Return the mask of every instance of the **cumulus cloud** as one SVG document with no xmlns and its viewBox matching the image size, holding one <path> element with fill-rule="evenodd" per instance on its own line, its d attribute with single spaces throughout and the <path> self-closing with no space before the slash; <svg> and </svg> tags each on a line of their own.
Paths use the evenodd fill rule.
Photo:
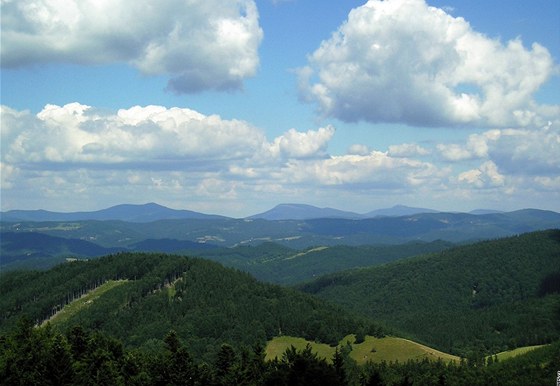
<svg viewBox="0 0 560 386">
<path fill-rule="evenodd" d="M 305 158 L 321 156 L 325 156 L 328 143 L 333 137 L 335 130 L 331 125 L 314 131 L 310 130 L 306 132 L 299 132 L 292 128 L 287 132 L 281 136 L 277 137 L 269 147 L 271 154 L 277 157 L 294 158 Z"/>
<path fill-rule="evenodd" d="M 354 155 L 332 156 L 325 159 L 306 162 L 298 161 L 290 162 L 282 169 L 282 178 L 288 183 L 320 184 L 326 186 L 359 186 L 372 189 L 398 189 L 420 184 L 433 182 L 433 179 L 440 179 L 445 172 L 439 169 L 433 164 L 405 158 L 392 158 L 386 152 L 373 151 L 366 155 Z"/>
<path fill-rule="evenodd" d="M 171 161 L 198 161 L 242 158 L 252 156 L 255 150 L 261 147 L 265 139 L 262 132 L 243 121 L 222 119 L 215 115 L 206 116 L 188 108 L 167 108 L 159 106 L 134 107 L 120 110 L 115 114 L 101 112 L 92 107 L 77 103 L 72 103 L 64 106 L 48 105 L 36 115 L 26 112 L 21 112 L 2 106 L 2 159 L 10 164 L 27 163 L 54 163 L 69 166 L 77 164 L 150 164 L 165 167 Z"/>
<path fill-rule="evenodd" d="M 505 181 L 505 176 L 499 173 L 498 169 L 495 163 L 491 161 L 484 162 L 479 168 L 475 169 L 469 170 L 460 174 L 458 178 L 459 182 L 473 185 L 478 188 L 502 186 Z"/>
<path fill-rule="evenodd" d="M 1 105 L 2 141 L 2 161 L 12 165 L 23 164 L 40 164 L 44 167 L 69 168 L 78 165 L 92 165 L 109 169 L 123 166 L 136 168 L 177 169 L 208 169 L 214 166 L 248 176 L 257 174 L 252 167 L 245 169 L 237 168 L 235 161 L 249 161 L 255 165 L 278 163 L 293 159 L 315 159 L 328 157 L 327 147 L 335 132 L 334 127 L 330 126 L 304 132 L 291 129 L 269 142 L 261 130 L 244 121 L 236 120 L 225 120 L 216 115 L 205 115 L 188 108 L 168 108 L 161 106 L 135 106 L 112 113 L 78 103 L 71 103 L 63 106 L 47 105 L 36 116 L 27 111 L 18 111 Z"/>
<path fill-rule="evenodd" d="M 519 38 L 505 43 L 476 32 L 463 18 L 450 16 L 444 10 L 428 6 L 424 0 L 370 0 L 366 4 L 351 11 L 346 22 L 310 56 L 308 66 L 300 69 L 300 87 L 303 98 L 317 104 L 322 114 L 346 121 L 397 122 L 423 126 L 487 125 L 496 127 L 542 125 L 551 115 L 558 117 L 558 106 L 538 106 L 531 97 L 556 69 L 552 57 L 546 48 L 534 42 L 530 48 L 525 48 Z"/>
<path fill-rule="evenodd" d="M 367 155 L 370 151 L 370 150 L 367 145 L 359 144 L 352 144 L 348 149 L 348 154 L 355 155 Z"/>
<path fill-rule="evenodd" d="M 0 162 L 0 184 L 3 190 L 4 189 L 11 189 L 13 186 L 12 180 L 17 172 L 17 170 L 14 166 Z"/>
<path fill-rule="evenodd" d="M 259 25 L 257 8 L 253 0 L 197 0 L 193 1 L 173 0 L 158 2 L 147 0 L 122 0 L 106 1 L 84 0 L 2 0 L 2 36 L 1 59 L 3 67 L 16 67 L 49 62 L 66 62 L 82 64 L 101 64 L 123 62 L 136 67 L 144 74 L 170 76 L 169 89 L 178 92 L 194 92 L 207 89 L 234 89 L 240 87 L 244 79 L 255 74 L 259 63 L 258 50 L 263 34 Z"/>
<path fill-rule="evenodd" d="M 560 123 L 550 123 L 538 129 L 494 129 L 478 134 L 473 134 L 469 136 L 465 144 L 437 144 L 437 150 L 445 160 L 455 162 L 479 159 L 490 159 L 503 171 L 513 175 L 539 175 L 546 176 L 560 173 Z"/>
<path fill-rule="evenodd" d="M 405 157 L 424 156 L 430 154 L 430 150 L 416 144 L 410 143 L 405 143 L 407 144 L 393 145 L 389 146 L 388 154 L 394 157 Z"/>
<path fill-rule="evenodd" d="M 119 197 L 125 202 L 138 202 L 138 192 L 154 201 L 177 202 L 183 197 L 204 201 L 221 200 L 233 201 L 248 198 L 262 198 L 262 193 L 290 196 L 317 194 L 319 187 L 347 190 L 357 186 L 364 190 L 404 189 L 408 186 L 432 186 L 450 173 L 429 163 L 402 156 L 394 157 L 387 152 L 371 151 L 365 146 L 354 147 L 361 153 L 334 156 L 327 153 L 329 142 L 335 134 L 334 127 L 328 126 L 306 131 L 291 129 L 269 141 L 260 130 L 243 121 L 223 119 L 215 115 L 205 115 L 187 108 L 168 108 L 160 106 L 136 106 L 111 112 L 78 103 L 71 103 L 63 106 L 48 105 L 37 114 L 1 106 L 1 145 L 2 189 L 6 204 L 15 199 L 29 202 L 46 198 L 63 202 L 79 196 L 82 201 Z"/>
<path fill-rule="evenodd" d="M 555 122 L 536 129 L 495 129 L 469 135 L 463 143 L 424 145 L 406 143 L 389 146 L 388 151 L 370 149 L 367 145 L 355 144 L 343 155 L 329 155 L 328 147 L 336 132 L 332 125 L 302 132 L 292 128 L 269 141 L 261 130 L 244 121 L 224 119 L 216 115 L 205 115 L 188 108 L 168 108 L 160 106 L 136 106 L 111 112 L 78 103 L 71 103 L 64 106 L 48 105 L 37 114 L 1 106 L 1 143 L 0 165 L 3 208 L 43 206 L 44 200 L 58 204 L 59 209 L 70 210 L 83 209 L 82 203 L 158 202 L 172 206 L 224 213 L 224 205 L 241 211 L 252 202 L 316 202 L 311 197 L 320 198 L 325 205 L 340 206 L 341 201 L 356 204 L 358 199 L 367 204 L 379 192 L 395 201 L 421 205 L 423 200 L 435 200 L 455 210 L 458 196 L 463 204 L 476 201 L 487 203 L 491 192 L 526 202 L 532 197 L 544 202 L 558 195 L 560 168 L 560 128 Z"/>
<path fill-rule="evenodd" d="M 489 155 L 503 171 L 513 174 L 551 176 L 556 176 L 560 175 L 560 123 L 552 123 L 537 130 L 517 129 L 509 129 L 501 130 L 499 136 L 492 141 L 488 141 Z"/>
</svg>

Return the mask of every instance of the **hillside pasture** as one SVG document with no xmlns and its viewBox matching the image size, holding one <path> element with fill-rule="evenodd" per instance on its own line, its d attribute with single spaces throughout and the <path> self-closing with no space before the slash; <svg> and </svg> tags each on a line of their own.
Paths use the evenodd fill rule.
<svg viewBox="0 0 560 386">
<path fill-rule="evenodd" d="M 388 337 L 378 338 L 367 336 L 362 343 L 356 344 L 354 335 L 348 335 L 339 342 L 339 349 L 350 344 L 351 350 L 349 356 L 359 364 L 363 364 L 370 361 L 379 363 L 384 361 L 389 362 L 403 362 L 409 360 L 420 360 L 426 358 L 436 360 L 440 359 L 446 362 L 451 361 L 458 362 L 460 358 L 431 348 L 412 341 L 396 337 Z M 283 336 L 275 338 L 268 342 L 266 349 L 266 360 L 273 360 L 276 358 L 281 359 L 284 352 L 292 346 L 299 350 L 303 349 L 310 343 L 313 352 L 317 353 L 318 357 L 323 358 L 330 362 L 335 352 L 336 348 L 325 344 L 307 341 L 306 339 L 287 336 Z"/>
</svg>

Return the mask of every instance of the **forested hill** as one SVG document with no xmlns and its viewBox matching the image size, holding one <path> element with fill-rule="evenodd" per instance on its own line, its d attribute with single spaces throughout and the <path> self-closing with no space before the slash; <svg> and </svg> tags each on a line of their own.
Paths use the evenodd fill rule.
<svg viewBox="0 0 560 386">
<path fill-rule="evenodd" d="M 551 230 L 459 247 L 438 253 L 399 261 L 381 266 L 335 274 L 323 277 L 300 287 L 304 291 L 335 302 L 384 322 L 405 332 L 415 339 L 444 351 L 462 355 L 474 352 L 495 352 L 518 346 L 546 343 L 560 338 L 560 230 Z"/>
<path fill-rule="evenodd" d="M 196 251 L 197 256 L 220 262 L 221 264 L 248 272 L 259 280 L 282 285 L 292 285 L 313 279 L 329 273 L 337 272 L 353 268 L 373 266 L 403 258 L 428 253 L 441 251 L 453 247 L 452 243 L 439 240 L 430 242 L 412 242 L 396 245 L 390 245 L 382 244 L 378 245 L 346 246 L 342 245 L 332 246 L 311 247 L 303 250 L 296 250 L 277 244 L 268 242 L 255 246 L 248 245 L 229 248 L 211 249 Z"/>
<path fill-rule="evenodd" d="M 138 347 L 162 346 L 162 338 L 172 329 L 186 342 L 190 351 L 200 357 L 211 357 L 221 344 L 228 343 L 238 346 L 259 343 L 263 345 L 268 339 L 282 334 L 302 337 L 327 343 L 336 343 L 347 334 L 359 331 L 373 335 L 380 335 L 382 330 L 364 318 L 354 316 L 337 307 L 327 305 L 322 301 L 304 293 L 259 282 L 247 274 L 227 268 L 206 260 L 159 254 L 139 254 L 123 253 L 88 261 L 80 261 L 63 264 L 48 271 L 17 271 L 5 273 L 0 277 L 0 331 L 8 331 L 24 314 L 39 324 L 67 304 L 76 305 L 75 300 L 112 280 L 120 281 L 98 296 L 81 300 L 79 312 L 69 313 L 65 307 L 66 317 L 52 320 L 53 327 L 63 331 L 77 324 L 87 329 L 95 329 L 122 340 L 127 346 Z"/>
</svg>

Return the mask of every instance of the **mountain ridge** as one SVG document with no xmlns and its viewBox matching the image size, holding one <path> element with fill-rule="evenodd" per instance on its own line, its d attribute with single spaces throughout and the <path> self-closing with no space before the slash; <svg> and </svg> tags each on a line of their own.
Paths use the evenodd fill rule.
<svg viewBox="0 0 560 386">
<path fill-rule="evenodd" d="M 384 208 L 371 211 L 363 215 L 367 218 L 372 218 L 382 216 L 391 217 L 395 217 L 412 215 L 424 213 L 440 213 L 441 211 L 436 210 L 432 209 L 415 207 L 411 207 L 404 205 L 396 205 L 389 208 Z"/>
<path fill-rule="evenodd" d="M 142 223 L 168 219 L 220 219 L 227 218 L 224 216 L 207 214 L 183 209 L 181 210 L 173 209 L 154 203 L 148 203 L 144 204 L 122 204 L 95 211 L 63 212 L 54 212 L 41 209 L 37 210 L 12 210 L 0 213 L 2 221 L 58 221 L 113 220 Z"/>
<path fill-rule="evenodd" d="M 37 222 L 44 221 L 82 221 L 93 220 L 104 221 L 113 220 L 137 223 L 144 223 L 163 220 L 186 220 L 191 219 L 216 220 L 235 219 L 224 215 L 210 214 L 184 209 L 172 209 L 153 202 L 144 204 L 121 204 L 94 211 L 59 212 L 42 209 L 32 210 L 25 210 L 17 209 L 0 212 L 0 221 L 8 222 L 31 221 Z M 262 219 L 271 221 L 288 220 L 335 219 L 348 219 L 357 220 L 381 217 L 396 217 L 411 216 L 419 214 L 450 213 L 464 213 L 478 216 L 482 215 L 508 213 L 533 209 L 527 208 L 507 212 L 491 209 L 476 209 L 468 212 L 456 211 L 442 211 L 428 208 L 412 207 L 400 204 L 387 208 L 380 208 L 364 213 L 360 213 L 327 207 L 319 207 L 307 204 L 295 203 L 282 203 L 266 211 L 240 218 L 247 220 L 255 220 Z M 549 211 L 555 213 L 559 212 Z"/>
<path fill-rule="evenodd" d="M 512 212 L 475 215 L 464 213 L 427 213 L 397 217 L 380 217 L 365 219 L 327 218 L 303 220 L 282 220 L 272 221 L 261 219 L 201 219 L 167 220 L 139 223 L 119 221 L 93 221 L 12 222 L 4 221 L 0 222 L 0 232 L 37 232 L 59 237 L 88 240 L 105 247 L 116 247 L 130 249 L 133 244 L 146 240 L 168 239 L 187 240 L 201 244 L 208 243 L 223 247 L 232 247 L 240 245 L 257 245 L 267 241 L 302 250 L 313 246 L 399 244 L 414 241 L 432 242 L 438 240 L 461 243 L 509 236 L 527 232 L 556 228 L 560 228 L 560 213 L 531 209 Z"/>
<path fill-rule="evenodd" d="M 353 212 L 336 209 L 327 207 L 323 208 L 305 204 L 288 203 L 284 204 L 280 204 L 269 210 L 264 212 L 249 216 L 248 219 L 261 219 L 277 221 L 278 220 L 304 220 L 314 218 L 344 218 L 355 219 L 364 218 L 360 214 Z"/>
</svg>

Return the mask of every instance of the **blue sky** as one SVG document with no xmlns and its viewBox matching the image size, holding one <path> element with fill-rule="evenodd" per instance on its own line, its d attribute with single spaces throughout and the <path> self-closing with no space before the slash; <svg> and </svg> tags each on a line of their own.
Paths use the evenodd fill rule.
<svg viewBox="0 0 560 386">
<path fill-rule="evenodd" d="M 328 3 L 302 0 L 170 1 L 162 2 L 120 0 L 109 3 L 91 1 L 23 0 L 2 2 L 1 100 L 2 106 L 1 209 L 95 210 L 121 203 L 157 202 L 167 206 L 241 217 L 263 211 L 279 203 L 294 202 L 361 212 L 399 204 L 449 210 L 542 208 L 560 211 L 560 2 L 552 0 L 498 2 L 477 0 L 346 1 Z"/>
</svg>

